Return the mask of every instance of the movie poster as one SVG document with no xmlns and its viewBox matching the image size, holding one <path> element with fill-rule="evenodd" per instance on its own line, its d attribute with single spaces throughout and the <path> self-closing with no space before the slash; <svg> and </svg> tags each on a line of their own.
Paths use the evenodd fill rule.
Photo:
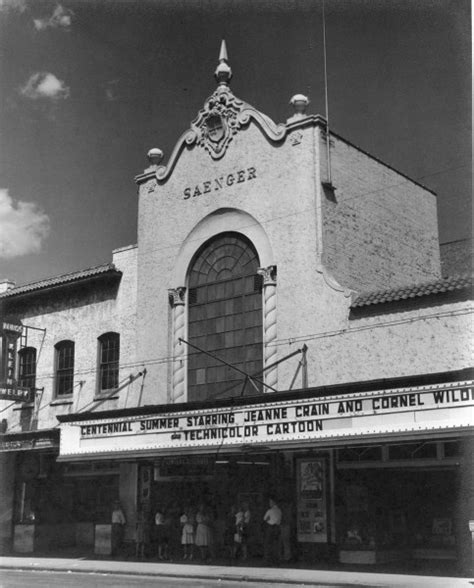
<svg viewBox="0 0 474 588">
<path fill-rule="evenodd" d="M 326 462 L 322 459 L 298 459 L 297 466 L 297 538 L 299 542 L 327 543 L 328 539 L 327 524 L 326 489 Z"/>
</svg>

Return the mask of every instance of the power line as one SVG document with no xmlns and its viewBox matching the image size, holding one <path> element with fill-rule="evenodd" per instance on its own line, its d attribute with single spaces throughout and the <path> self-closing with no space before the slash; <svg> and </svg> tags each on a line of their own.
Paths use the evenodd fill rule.
<svg viewBox="0 0 474 588">
<path fill-rule="evenodd" d="M 426 178 L 459 169 L 472 166 L 470 163 L 450 167 L 427 174 L 411 179 L 405 179 L 400 182 L 394 184 L 390 184 L 377 189 L 350 196 L 341 201 L 341 205 L 365 197 L 383 192 Z M 234 226 L 233 230 L 245 229 L 260 225 L 264 225 L 294 216 L 303 215 L 315 211 L 313 204 L 312 206 L 302 209 L 279 215 L 273 216 L 253 222 L 247 222 L 239 226 Z M 182 241 L 174 241 L 168 245 L 144 249 L 140 249 L 140 256 L 143 258 L 159 251 L 174 250 L 182 245 Z M 374 199 L 371 203 L 387 210 L 391 215 L 394 211 Z M 189 239 L 187 243 L 202 243 L 202 237 Z M 317 206 L 316 212 L 321 214 L 321 206 Z M 406 216 L 413 222 L 413 218 L 407 214 Z M 422 229 L 422 223 L 417 224 Z M 392 171 L 399 176 L 399 172 Z M 422 190 L 426 188 L 418 187 Z M 399 215 L 402 211 L 398 210 Z"/>
<path fill-rule="evenodd" d="M 432 313 L 417 317 L 409 317 L 401 319 L 386 321 L 382 321 L 366 325 L 352 326 L 346 329 L 339 329 L 317 333 L 298 335 L 290 338 L 282 339 L 278 339 L 272 346 L 290 345 L 301 342 L 314 340 L 355 333 L 360 331 L 411 323 L 436 318 L 443 318 L 451 316 L 462 316 L 474 313 L 474 308 L 468 308 L 455 311 L 449 311 Z M 120 370 L 130 369 L 162 364 L 170 364 L 177 360 L 171 356 L 158 357 L 145 359 L 120 365 Z M 90 374 L 98 374 L 98 369 L 97 364 L 92 367 L 76 370 L 73 375 L 78 377 Z M 36 380 L 51 379 L 56 376 L 55 372 L 38 374 Z"/>
</svg>

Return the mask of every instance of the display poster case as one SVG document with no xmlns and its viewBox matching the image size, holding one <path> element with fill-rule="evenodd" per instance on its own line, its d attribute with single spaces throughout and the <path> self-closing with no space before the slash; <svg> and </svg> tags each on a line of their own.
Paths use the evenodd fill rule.
<svg viewBox="0 0 474 588">
<path fill-rule="evenodd" d="M 326 481 L 326 462 L 324 459 L 309 458 L 297 460 L 297 538 L 298 542 L 307 543 L 328 543 L 328 536 L 327 498 Z"/>
</svg>

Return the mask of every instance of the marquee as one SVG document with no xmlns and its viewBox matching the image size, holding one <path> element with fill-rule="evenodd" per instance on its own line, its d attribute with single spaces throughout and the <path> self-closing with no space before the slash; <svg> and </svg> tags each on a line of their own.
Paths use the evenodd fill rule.
<svg viewBox="0 0 474 588">
<path fill-rule="evenodd" d="M 113 418 L 101 418 L 95 415 L 88 420 L 61 422 L 60 459 L 143 452 L 161 454 L 190 449 L 211 450 L 225 446 L 230 448 L 244 445 L 301 444 L 336 439 L 355 440 L 362 436 L 387 435 L 428 431 L 460 431 L 473 426 L 474 382 L 366 392 L 305 399 L 278 401 L 268 394 L 268 401 L 253 405 L 160 413 L 156 412 L 138 416 L 125 416 Z"/>
</svg>

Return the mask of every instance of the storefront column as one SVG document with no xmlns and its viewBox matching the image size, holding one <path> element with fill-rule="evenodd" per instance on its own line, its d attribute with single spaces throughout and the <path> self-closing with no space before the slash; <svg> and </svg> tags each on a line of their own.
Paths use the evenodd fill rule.
<svg viewBox="0 0 474 588">
<path fill-rule="evenodd" d="M 171 403 L 181 402 L 184 401 L 185 391 L 185 346 L 180 342 L 180 338 L 184 338 L 185 334 L 185 287 L 179 287 L 177 288 L 168 290 L 170 303 L 172 307 L 173 311 L 172 323 L 173 327 L 173 369 L 172 382 Z"/>
<path fill-rule="evenodd" d="M 461 455 L 462 459 L 459 474 L 459 483 L 457 501 L 456 531 L 458 546 L 458 552 L 460 572 L 469 576 L 474 573 L 474 535 L 470 530 L 469 526 L 470 521 L 474 522 L 474 473 L 473 469 L 474 459 L 474 436 L 472 436 L 461 440 Z"/>
<path fill-rule="evenodd" d="M 275 344 L 277 335 L 277 330 L 276 319 L 277 315 L 276 310 L 276 283 L 277 267 L 275 265 L 264 268 L 259 268 L 257 273 L 263 277 L 263 319 L 264 341 L 264 367 L 273 364 L 277 359 L 277 349 Z M 273 388 L 277 387 L 278 379 L 277 365 L 264 372 L 264 382 Z M 268 388 L 263 392 L 270 392 Z"/>
<path fill-rule="evenodd" d="M 135 463 L 120 463 L 119 494 L 120 502 L 126 518 L 125 541 L 131 542 L 135 540 L 136 515 L 137 507 L 138 465 Z"/>
<path fill-rule="evenodd" d="M 0 454 L 0 470 L 2 474 L 0 477 L 0 549 L 1 553 L 8 552 L 11 548 L 12 544 L 11 540 L 12 536 L 13 520 L 14 487 L 15 477 L 15 463 L 16 453 L 4 453 Z"/>
</svg>

